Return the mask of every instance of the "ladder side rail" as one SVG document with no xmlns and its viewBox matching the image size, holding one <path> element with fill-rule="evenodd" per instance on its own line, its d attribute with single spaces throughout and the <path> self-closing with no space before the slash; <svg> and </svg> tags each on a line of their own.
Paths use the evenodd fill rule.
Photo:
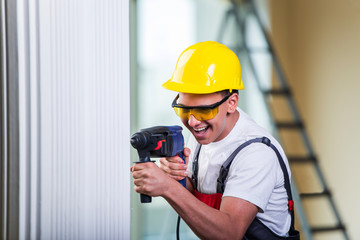
<svg viewBox="0 0 360 240">
<path fill-rule="evenodd" d="M 223 35 L 224 35 L 227 23 L 228 22 L 233 10 L 234 9 L 229 8 L 225 13 L 221 21 L 220 28 L 220 30 L 219 30 L 217 38 L 216 38 L 218 42 L 221 42 Z"/>
<path fill-rule="evenodd" d="M 296 213 L 297 216 L 300 221 L 300 224 L 302 228 L 302 235 L 304 235 L 306 240 L 313 240 L 313 237 L 310 225 L 309 224 L 307 218 L 305 214 L 305 210 L 302 205 L 299 192 L 294 181 L 291 181 L 291 185 L 293 194 L 293 199 L 295 203 L 295 207 Z"/>
<path fill-rule="evenodd" d="M 253 61 L 250 56 L 250 50 L 244 37 L 246 32 L 245 26 L 246 16 L 239 16 L 237 9 L 237 4 L 232 0 L 233 6 L 233 12 L 235 19 L 241 33 L 242 41 L 244 45 L 243 49 L 245 52 L 246 59 L 251 72 L 256 83 L 259 89 L 262 93 L 264 92 L 261 86 L 260 79 L 258 75 Z M 302 206 L 302 203 L 299 197 L 297 189 L 293 180 L 292 183 L 294 197 L 294 201 L 298 209 L 297 214 L 301 224 L 303 233 L 307 238 L 309 240 L 313 240 L 310 226 L 305 215 L 305 212 Z M 270 121 L 273 129 L 277 129 L 274 120 L 273 114 L 270 110 L 265 94 L 261 94 L 262 100 L 268 107 L 266 107 L 267 112 L 270 117 Z M 280 142 L 280 139 L 278 135 L 278 131 L 274 131 L 275 136 Z"/>
<path fill-rule="evenodd" d="M 256 9 L 256 7 L 254 1 L 250 0 L 248 0 L 250 6 L 249 8 L 254 16 L 260 27 L 262 33 L 266 41 L 270 55 L 273 61 L 276 72 L 279 79 L 279 81 L 283 90 L 289 90 L 290 88 L 288 84 L 284 74 L 280 66 L 280 62 L 279 61 L 276 53 L 275 52 L 273 44 L 265 27 L 262 21 L 261 20 L 260 16 Z M 298 111 L 295 102 L 291 99 L 293 98 L 289 98 L 290 102 L 290 110 L 292 111 L 295 122 L 302 122 L 302 120 Z M 305 135 L 305 140 L 307 148 L 308 149 L 310 150 L 309 154 L 313 153 L 310 142 Z M 232 1 L 236 4 L 234 0 Z"/>
<path fill-rule="evenodd" d="M 292 112 L 294 119 L 295 123 L 302 123 L 303 121 L 298 111 L 295 103 L 293 98 L 292 97 L 289 85 L 288 86 L 287 81 L 282 69 L 276 53 L 273 46 L 272 41 L 271 41 L 268 33 L 256 9 L 256 7 L 253 0 L 247 0 L 250 4 L 250 9 L 258 23 L 268 46 L 268 49 L 273 60 L 277 75 L 281 84 L 283 90 L 289 90 L 290 92 L 288 96 L 288 100 L 291 112 Z M 314 151 L 310 142 L 308 135 L 306 134 L 304 129 L 302 129 L 301 134 L 304 143 L 307 150 L 307 154 L 310 156 L 314 156 Z M 322 182 L 325 183 L 325 182 L 322 177 Z"/>
<path fill-rule="evenodd" d="M 251 55 L 251 51 L 244 38 L 245 34 L 245 29 L 246 13 L 242 20 L 238 13 L 238 4 L 233 0 L 232 1 L 233 7 L 227 11 L 222 23 L 221 34 L 218 35 L 218 41 L 221 42 L 222 37 L 226 24 L 229 20 L 231 14 L 233 14 L 236 22 L 239 27 L 240 33 L 241 31 L 242 43 L 246 46 L 242 47 L 236 46 L 237 53 L 245 49 L 245 55 L 249 64 L 251 71 L 256 82 L 260 90 L 264 93 L 260 83 L 259 77 L 255 67 L 253 61 L 250 56 Z M 279 80 L 283 81 L 282 88 L 289 91 L 284 75 L 281 70 L 279 62 L 276 57 L 274 49 L 270 42 L 270 38 L 266 35 L 267 33 L 258 15 L 255 15 L 256 11 L 254 5 L 253 12 L 266 40 L 269 47 L 268 50 L 273 60 Z M 294 200 L 297 204 L 298 212 L 297 214 L 302 225 L 303 230 L 303 234 L 307 237 L 308 240 L 312 240 L 312 231 L 307 221 L 298 192 L 296 186 L 292 183 L 295 195 Z M 312 150 L 311 145 L 304 128 L 300 129 L 304 143 L 308 150 L 310 157 L 314 155 Z M 317 162 L 314 162 L 317 174 L 324 187 L 324 191 L 328 191 L 327 185 L 319 166 Z M 288 97 L 289 104 L 292 110 L 295 110 L 294 117 L 297 122 L 301 123 L 301 119 L 294 102 L 292 98 Z M 334 212 L 335 216 L 339 223 L 340 228 L 342 222 L 334 202 L 330 195 L 328 199 Z M 268 106 L 266 109 L 269 115 L 272 126 L 277 129 L 271 112 Z M 268 102 L 266 101 L 265 94 L 262 94 L 263 101 L 268 105 Z M 345 230 L 342 231 L 346 239 L 349 239 Z M 278 140 L 280 136 L 277 136 L 277 132 L 275 134 Z"/>
<path fill-rule="evenodd" d="M 345 229 L 342 218 L 341 217 L 336 205 L 331 193 L 330 194 L 328 197 L 328 200 L 331 207 L 335 216 L 338 225 L 344 227 L 343 232 L 342 230 L 345 239 L 348 240 L 349 240 L 349 237 Z M 328 185 L 326 183 L 318 162 L 315 162 L 314 165 L 315 168 L 319 178 L 323 183 L 324 191 L 329 191 Z"/>
<path fill-rule="evenodd" d="M 306 237 L 307 240 L 313 240 L 312 236 L 311 229 L 306 216 L 305 211 L 302 205 L 302 203 L 299 197 L 296 185 L 293 180 L 291 183 L 293 194 L 294 201 L 297 209 L 296 213 L 302 227 L 302 232 Z M 249 67 L 257 84 L 261 92 L 261 89 L 259 77 L 255 68 L 253 61 L 250 56 L 249 48 L 245 42 L 246 47 L 245 48 L 245 53 Z M 274 117 L 273 114 L 270 110 L 268 101 L 266 100 L 266 96 L 263 94 L 261 94 L 263 102 L 267 105 L 266 109 L 270 117 L 270 121 L 272 126 L 274 130 L 274 136 L 280 141 L 281 141 L 280 137 L 278 133 L 276 125 L 274 121 Z"/>
<path fill-rule="evenodd" d="M 265 27 L 261 20 L 261 19 L 256 9 L 256 8 L 255 4 L 253 0 L 248 0 L 250 7 L 251 11 L 258 23 L 268 46 L 268 51 L 269 51 L 274 64 L 277 75 L 279 79 L 279 81 L 283 90 L 289 90 L 290 88 L 287 83 L 286 77 L 285 76 L 280 65 L 280 63 L 274 49 L 273 44 Z M 290 108 L 292 112 L 294 119 L 295 122 L 299 123 L 303 122 L 298 111 L 295 103 L 292 97 L 289 97 L 288 97 Z M 304 141 L 309 156 L 313 156 L 314 152 L 312 148 L 309 140 L 307 135 L 302 133 L 302 137 Z M 235 4 L 234 0 L 232 2 Z M 290 96 L 291 92 L 290 92 L 289 96 Z"/>
<path fill-rule="evenodd" d="M 283 89 L 289 89 L 286 78 L 282 70 L 278 59 L 268 33 L 264 26 L 256 9 L 255 4 L 253 0 L 249 0 L 251 10 L 257 21 L 267 42 L 269 51 L 272 57 L 275 68 L 281 84 Z M 314 152 L 312 147 L 308 136 L 305 131 L 304 126 L 301 130 L 301 135 L 309 155 L 310 156 L 314 156 Z M 303 122 L 298 111 L 295 103 L 292 97 L 291 98 L 289 94 L 288 98 L 291 110 L 294 118 L 296 122 Z M 314 162 L 315 169 L 322 184 L 324 191 L 328 191 L 329 189 L 319 165 L 318 162 Z M 344 221 L 342 221 L 332 196 L 329 196 L 328 199 L 332 208 L 334 212 L 335 217 L 340 225 Z M 346 231 L 343 231 L 344 236 L 346 239 L 350 239 L 347 234 Z M 233 4 L 237 5 L 234 0 L 232 0 Z M 256 82 L 260 83 L 259 81 Z M 245 44 L 246 46 L 246 41 Z"/>
<path fill-rule="evenodd" d="M 280 66 L 280 63 L 276 55 L 275 56 L 275 51 L 271 40 L 270 39 L 269 35 L 263 23 L 262 22 L 260 17 L 256 9 L 256 8 L 255 4 L 253 0 L 247 0 L 248 3 L 249 1 L 249 8 L 255 17 L 258 23 L 266 41 L 268 45 L 268 50 L 272 53 L 271 55 L 273 59 L 274 65 L 279 77 L 279 80 L 283 89 L 288 89 L 288 85 L 286 79 Z M 231 1 L 234 2 L 234 0 Z"/>
<path fill-rule="evenodd" d="M 292 180 L 291 183 L 293 194 L 294 201 L 297 209 L 297 216 L 300 221 L 302 227 L 302 231 L 304 235 L 305 235 L 307 240 L 313 240 L 312 236 L 311 229 L 308 222 L 301 200 L 300 200 L 296 186 Z M 249 67 L 258 86 L 260 89 L 260 81 L 254 65 L 250 56 L 250 55 L 248 47 L 247 45 L 245 48 L 246 53 L 244 54 L 247 56 L 247 60 Z M 277 128 L 274 119 L 273 113 L 271 112 L 269 107 L 266 107 L 266 109 L 270 117 L 270 121 L 272 126 L 274 130 L 274 136 L 280 141 L 281 141 L 277 131 L 276 130 Z M 261 94 L 263 100 L 267 106 L 268 106 L 268 103 L 264 94 Z"/>
<path fill-rule="evenodd" d="M 334 213 L 338 221 L 338 225 L 344 228 L 343 229 L 342 231 L 345 239 L 348 240 L 350 239 L 348 234 L 347 233 L 345 226 L 338 211 L 335 203 L 332 197 L 330 197 L 329 200 L 332 207 L 334 211 Z"/>
<path fill-rule="evenodd" d="M 283 89 L 290 89 L 287 83 L 287 81 L 280 66 L 280 63 L 277 56 L 272 43 L 268 34 L 262 22 L 254 4 L 254 1 L 250 0 L 251 10 L 257 21 L 261 29 L 267 44 L 268 44 L 268 48 L 271 56 L 273 60 L 276 71 Z M 289 95 L 287 96 L 290 108 L 293 114 L 294 120 L 297 123 L 302 123 L 303 121 L 298 111 L 295 103 L 293 98 Z M 301 136 L 305 145 L 307 152 L 308 156 L 314 156 L 314 152 L 309 138 L 305 131 L 304 125 L 301 131 Z M 317 163 L 316 164 L 316 170 L 323 187 L 326 191 L 328 188 L 324 176 Z"/>
<path fill-rule="evenodd" d="M 246 29 L 245 28 L 246 15 L 242 16 L 242 19 L 239 15 L 237 9 L 237 3 L 233 0 L 232 1 L 233 5 L 232 7 L 232 11 L 233 15 L 241 33 L 241 40 L 243 44 L 243 47 L 241 48 L 242 52 L 246 52 L 242 55 L 241 56 L 240 52 L 235 53 L 241 58 L 246 57 L 245 62 L 249 64 L 246 65 L 250 68 L 250 71 L 253 75 L 253 77 L 260 91 L 263 93 L 263 90 L 261 86 L 260 78 L 257 73 L 255 66 L 253 63 L 253 61 L 250 56 L 250 50 L 244 37 Z M 274 121 L 274 117 L 272 112 L 271 112 L 269 107 L 266 107 L 267 114 L 270 116 L 270 122 L 274 130 L 275 128 L 276 130 L 276 125 Z M 261 94 L 262 98 L 262 100 L 267 106 L 267 103 L 266 98 L 264 94 Z M 279 141 L 280 141 L 280 139 L 277 133 L 277 131 L 274 131 L 274 134 Z"/>
</svg>

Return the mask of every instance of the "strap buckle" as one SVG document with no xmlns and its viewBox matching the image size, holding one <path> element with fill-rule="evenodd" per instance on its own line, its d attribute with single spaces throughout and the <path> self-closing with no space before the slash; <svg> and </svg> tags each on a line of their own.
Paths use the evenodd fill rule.
<svg viewBox="0 0 360 240">
<path fill-rule="evenodd" d="M 217 193 L 223 194 L 222 193 L 224 192 L 225 185 L 225 181 L 227 177 L 229 170 L 228 168 L 224 168 L 224 166 L 222 166 L 220 170 L 218 179 L 217 180 Z"/>
<path fill-rule="evenodd" d="M 260 141 L 268 146 L 272 145 L 271 144 L 271 140 L 270 139 L 266 137 L 262 137 L 262 141 Z"/>
</svg>

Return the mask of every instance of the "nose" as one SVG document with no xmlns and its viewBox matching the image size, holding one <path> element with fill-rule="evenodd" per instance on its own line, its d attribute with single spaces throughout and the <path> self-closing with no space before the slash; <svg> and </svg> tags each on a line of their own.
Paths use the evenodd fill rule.
<svg viewBox="0 0 360 240">
<path fill-rule="evenodd" d="M 195 116 L 191 114 L 188 120 L 188 122 L 189 126 L 194 127 L 200 123 L 202 122 L 198 120 L 194 117 Z"/>
</svg>

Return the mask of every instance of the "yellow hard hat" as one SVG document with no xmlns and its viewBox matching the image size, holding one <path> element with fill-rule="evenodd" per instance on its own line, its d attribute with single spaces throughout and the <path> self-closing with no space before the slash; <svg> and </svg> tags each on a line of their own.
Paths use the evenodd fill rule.
<svg viewBox="0 0 360 240">
<path fill-rule="evenodd" d="M 162 85 L 166 89 L 179 92 L 199 94 L 206 94 L 229 89 L 230 90 L 240 90 L 244 89 L 243 83 L 241 77 L 241 66 L 238 58 L 234 52 L 224 45 L 214 41 L 198 42 L 182 52 L 177 62 L 175 70 L 171 78 Z"/>
</svg>

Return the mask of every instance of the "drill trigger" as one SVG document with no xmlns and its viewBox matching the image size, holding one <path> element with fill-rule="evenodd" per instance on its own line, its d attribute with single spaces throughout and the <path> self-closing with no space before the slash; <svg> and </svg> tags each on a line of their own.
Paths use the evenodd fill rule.
<svg viewBox="0 0 360 240">
<path fill-rule="evenodd" d="M 157 147 L 153 150 L 157 150 L 161 148 L 162 147 L 162 143 L 167 141 L 165 140 L 160 140 L 159 142 L 158 140 Z"/>
</svg>

